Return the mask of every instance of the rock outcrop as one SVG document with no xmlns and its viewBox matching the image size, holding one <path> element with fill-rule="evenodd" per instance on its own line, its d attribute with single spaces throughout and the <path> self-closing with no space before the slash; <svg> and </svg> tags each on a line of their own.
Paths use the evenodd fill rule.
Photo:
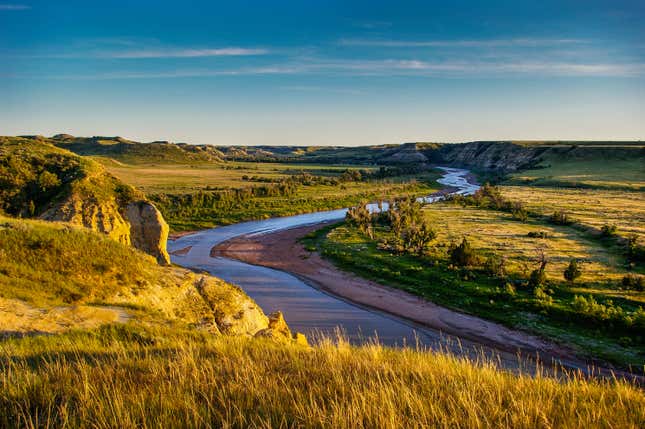
<svg viewBox="0 0 645 429">
<path fill-rule="evenodd" d="M 258 338 L 268 338 L 279 341 L 288 342 L 294 341 L 298 344 L 304 345 L 308 345 L 306 337 L 301 333 L 297 333 L 292 335 L 291 331 L 286 322 L 283 315 L 279 310 L 270 314 L 268 318 L 268 326 L 265 328 L 256 332 L 254 336 Z"/>
<path fill-rule="evenodd" d="M 94 190 L 88 191 L 88 187 L 81 186 L 61 201 L 54 204 L 39 217 L 44 220 L 69 222 L 76 225 L 83 226 L 92 230 L 103 233 L 122 244 L 131 245 L 138 249 L 155 257 L 160 265 L 170 265 L 170 259 L 166 249 L 169 228 L 163 217 L 153 204 L 145 200 L 123 201 L 116 195 L 110 193 L 110 189 L 107 184 L 100 192 Z"/>
<path fill-rule="evenodd" d="M 132 246 L 155 257 L 160 264 L 167 265 L 170 261 L 166 248 L 168 227 L 161 214 L 141 193 L 109 174 L 101 164 L 50 144 L 46 139 L 0 137 L 0 210 L 17 217 L 38 217 L 44 220 L 69 222 L 104 234 L 121 243 Z M 65 135 L 60 135 L 58 140 L 70 139 Z"/>
<path fill-rule="evenodd" d="M 120 213 L 119 208 L 115 201 L 100 202 L 94 198 L 80 199 L 82 198 L 71 197 L 55 205 L 40 216 L 41 219 L 51 221 L 60 221 L 82 226 L 107 235 L 111 238 L 119 242 L 127 245 L 131 244 L 130 226 L 125 220 Z"/>
<path fill-rule="evenodd" d="M 131 244 L 136 248 L 156 257 L 157 261 L 162 265 L 166 265 L 170 264 L 170 259 L 166 247 L 167 240 L 169 232 L 169 228 L 163 217 L 154 205 L 146 201 L 136 201 L 128 204 L 125 209 L 125 217 L 130 225 L 130 236 Z"/>
<path fill-rule="evenodd" d="M 541 160 L 541 155 L 549 148 L 543 147 L 529 147 L 509 142 L 473 142 L 471 143 L 448 145 L 444 145 L 439 149 L 438 154 L 441 163 L 451 165 L 475 168 L 482 171 L 496 171 L 511 172 L 526 168 L 536 164 Z"/>
</svg>

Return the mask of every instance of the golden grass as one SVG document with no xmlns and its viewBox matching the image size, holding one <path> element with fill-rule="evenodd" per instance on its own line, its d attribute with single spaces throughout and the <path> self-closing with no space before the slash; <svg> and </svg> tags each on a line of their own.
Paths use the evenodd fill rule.
<svg viewBox="0 0 645 429">
<path fill-rule="evenodd" d="M 635 234 L 641 238 L 645 238 L 645 193 L 640 192 L 605 190 L 549 188 L 520 186 L 501 186 L 502 194 L 512 200 L 523 201 L 529 210 L 547 215 L 556 210 L 563 210 L 569 213 L 575 221 L 592 227 L 599 228 L 606 224 L 612 224 L 618 227 L 618 234 L 624 236 L 631 234 Z"/>
<path fill-rule="evenodd" d="M 512 374 L 498 370 L 490 363 L 475 363 L 458 359 L 445 354 L 404 349 L 394 350 L 375 345 L 356 347 L 328 342 L 312 348 L 231 337 L 216 338 L 191 334 L 143 331 L 131 328 L 47 338 L 31 338 L 5 342 L 0 350 L 0 425 L 31 427 L 236 427 L 405 428 L 438 427 L 471 428 L 497 427 L 504 428 L 640 428 L 645 424 L 645 397 L 642 391 L 624 382 L 591 380 L 572 377 L 561 380 Z"/>
<path fill-rule="evenodd" d="M 431 220 L 438 234 L 438 242 L 459 242 L 463 236 L 467 236 L 473 247 L 487 253 L 506 257 L 508 270 L 526 275 L 534 268 L 541 248 L 549 259 L 546 271 L 549 277 L 562 280 L 563 273 L 572 257 L 582 262 L 581 266 L 583 274 L 578 283 L 618 281 L 627 272 L 621 266 L 622 261 L 620 257 L 612 253 L 596 242 L 586 238 L 584 233 L 569 227 L 555 226 L 532 220 L 525 222 L 513 220 L 511 214 L 491 210 L 459 206 L 451 204 L 436 204 L 426 206 L 424 212 Z M 545 231 L 549 238 L 545 239 L 531 238 L 527 234 L 532 232 Z"/>
<path fill-rule="evenodd" d="M 347 168 L 355 169 L 357 166 L 301 164 L 288 164 L 245 162 L 229 162 L 225 164 L 208 163 L 178 164 L 126 164 L 109 158 L 99 157 L 92 157 L 104 164 L 108 171 L 121 180 L 147 193 L 176 193 L 195 192 L 208 186 L 215 187 L 230 187 L 235 188 L 262 185 L 262 182 L 243 181 L 242 176 L 257 177 L 268 179 L 278 179 L 290 176 L 287 172 L 304 170 L 314 173 L 320 170 L 337 170 L 342 171 Z"/>
<path fill-rule="evenodd" d="M 550 159 L 542 164 L 548 167 L 537 169 L 525 170 L 511 175 L 511 180 L 518 182 L 523 181 L 539 185 L 550 185 L 565 184 L 569 186 L 576 186 L 606 188 L 614 188 L 640 190 L 645 189 L 645 163 L 642 157 L 635 153 L 633 159 L 591 160 L 584 160 L 574 159 L 568 160 Z"/>
</svg>

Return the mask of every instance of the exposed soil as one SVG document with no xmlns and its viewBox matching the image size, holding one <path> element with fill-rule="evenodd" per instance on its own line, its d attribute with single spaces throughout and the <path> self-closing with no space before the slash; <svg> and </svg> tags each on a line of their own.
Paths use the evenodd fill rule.
<svg viewBox="0 0 645 429">
<path fill-rule="evenodd" d="M 211 256 L 222 256 L 253 264 L 274 268 L 293 273 L 319 289 L 353 302 L 407 319 L 436 330 L 498 349 L 513 352 L 520 350 L 534 356 L 537 352 L 543 358 L 557 357 L 569 360 L 575 359 L 572 351 L 566 348 L 520 331 L 513 330 L 493 322 L 445 308 L 401 290 L 385 286 L 340 270 L 316 253 L 309 252 L 298 242 L 299 238 L 314 230 L 321 228 L 324 224 L 318 224 L 284 230 L 269 234 L 238 237 L 215 246 L 211 251 Z"/>
<path fill-rule="evenodd" d="M 185 236 L 187 236 L 195 233 L 199 231 L 179 231 L 181 232 L 178 232 L 170 233 L 167 239 L 173 241 Z"/>
<path fill-rule="evenodd" d="M 192 248 L 192 246 L 188 246 L 171 252 L 168 252 L 172 255 L 186 255 Z"/>
<path fill-rule="evenodd" d="M 42 308 L 33 306 L 21 300 L 0 298 L 0 338 L 8 336 L 18 336 L 42 334 L 56 334 L 72 329 L 91 329 L 107 323 L 126 323 L 132 317 L 125 309 L 115 306 L 90 306 L 86 305 L 64 306 L 49 308 Z"/>
</svg>

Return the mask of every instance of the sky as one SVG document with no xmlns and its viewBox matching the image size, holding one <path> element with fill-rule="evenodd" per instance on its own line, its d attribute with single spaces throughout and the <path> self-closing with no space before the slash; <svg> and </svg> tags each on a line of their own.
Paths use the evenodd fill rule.
<svg viewBox="0 0 645 429">
<path fill-rule="evenodd" d="M 57 134 L 121 136 L 140 141 L 164 140 L 216 145 L 366 145 L 421 141 L 447 142 L 524 139 L 643 140 L 645 134 L 645 1 L 494 1 L 340 1 L 179 1 L 175 0 L 135 1 L 0 0 L 0 135 Z"/>
</svg>

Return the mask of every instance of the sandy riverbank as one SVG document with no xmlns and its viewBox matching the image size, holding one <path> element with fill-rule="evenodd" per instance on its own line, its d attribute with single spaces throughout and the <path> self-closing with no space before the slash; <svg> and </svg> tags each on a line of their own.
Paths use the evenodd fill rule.
<svg viewBox="0 0 645 429">
<path fill-rule="evenodd" d="M 403 291 L 382 285 L 339 270 L 330 262 L 321 258 L 318 253 L 307 252 L 297 239 L 325 224 L 317 224 L 275 232 L 270 234 L 238 237 L 215 246 L 211 252 L 211 256 L 223 256 L 249 263 L 278 269 L 295 274 L 317 288 L 355 303 L 389 313 L 437 330 L 498 349 L 513 352 L 518 350 L 533 355 L 537 353 L 545 360 L 554 357 L 570 360 L 575 358 L 572 352 L 565 348 L 520 331 L 516 331 L 495 323 L 445 308 Z"/>
</svg>

